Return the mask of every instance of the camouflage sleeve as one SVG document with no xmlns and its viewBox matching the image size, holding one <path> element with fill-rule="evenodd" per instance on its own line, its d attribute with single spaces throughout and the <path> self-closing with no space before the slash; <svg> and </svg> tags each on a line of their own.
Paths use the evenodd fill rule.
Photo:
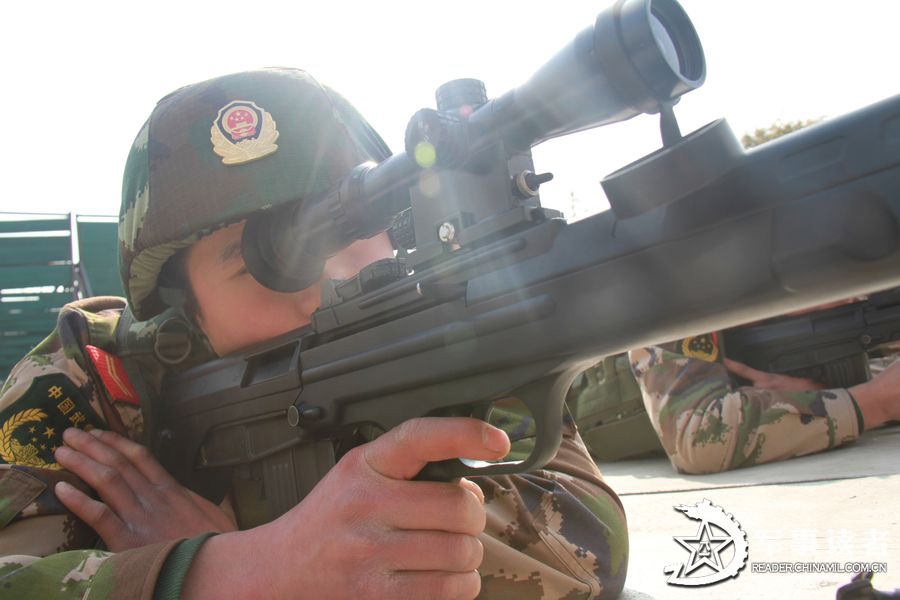
<svg viewBox="0 0 900 600">
<path fill-rule="evenodd" d="M 61 506 L 53 491 L 55 483 L 63 479 L 85 491 L 90 491 L 78 478 L 59 467 L 52 453 L 62 442 L 62 431 L 68 427 L 90 428 L 106 427 L 133 438 L 140 433 L 140 408 L 126 401 L 116 403 L 98 384 L 84 347 L 111 338 L 121 301 L 110 299 L 94 300 L 62 309 L 58 328 L 15 366 L 0 391 L 0 572 L 0 598 L 150 598 L 160 569 L 176 541 L 115 554 L 95 550 L 97 534 Z"/>
<path fill-rule="evenodd" d="M 479 599 L 515 598 L 527 600 L 616 598 L 624 585 L 628 556 L 628 540 L 625 516 L 619 498 L 604 482 L 598 468 L 591 459 L 571 419 L 567 414 L 561 447 L 555 458 L 542 470 L 520 475 L 473 478 L 484 491 L 488 525 L 481 537 L 486 552 L 481 567 L 482 589 Z M 504 427 L 514 441 L 513 454 L 524 452 L 523 444 L 529 433 L 526 420 L 518 420 L 519 425 Z"/>
<path fill-rule="evenodd" d="M 160 571 L 173 548 L 179 544 L 180 539 L 113 554 L 97 550 L 74 550 L 43 557 L 12 555 L 0 558 L 0 598 L 22 600 L 61 600 L 90 598 L 100 600 L 151 600 Z"/>
<path fill-rule="evenodd" d="M 831 448 L 856 439 L 860 432 L 858 413 L 852 396 L 844 389 L 791 392 L 745 387 L 735 388 L 724 365 L 713 360 L 686 355 L 667 348 L 655 346 L 629 352 L 632 369 L 641 389 L 648 414 L 665 450 L 677 470 L 695 474 L 718 472 L 812 453 Z"/>
</svg>

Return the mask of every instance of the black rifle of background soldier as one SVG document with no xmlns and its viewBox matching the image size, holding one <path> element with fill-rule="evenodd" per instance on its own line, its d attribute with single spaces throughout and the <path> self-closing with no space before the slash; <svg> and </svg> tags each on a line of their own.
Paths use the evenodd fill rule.
<svg viewBox="0 0 900 600">
<path fill-rule="evenodd" d="M 729 357 L 759 370 L 815 380 L 829 388 L 848 388 L 870 379 L 869 364 L 869 352 L 880 345 L 900 340 L 900 288 L 873 294 L 864 301 L 802 315 L 778 317 L 761 323 L 730 329 L 723 333 L 722 349 Z"/>
</svg>

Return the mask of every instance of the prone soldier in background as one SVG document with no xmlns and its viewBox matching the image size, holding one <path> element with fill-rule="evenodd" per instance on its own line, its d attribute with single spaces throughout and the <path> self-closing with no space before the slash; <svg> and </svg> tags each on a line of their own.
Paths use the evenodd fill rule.
<svg viewBox="0 0 900 600">
<path fill-rule="evenodd" d="M 750 325 L 636 350 L 607 359 L 582 375 L 569 392 L 568 403 L 591 451 L 600 460 L 613 460 L 663 450 L 678 471 L 694 474 L 713 473 L 819 452 L 856 440 L 861 433 L 900 419 L 900 363 L 894 362 L 892 345 L 878 347 L 866 332 L 885 328 L 881 342 L 894 333 L 900 313 L 892 290 L 891 304 L 871 307 L 852 299 Z M 761 370 L 789 364 L 805 367 L 790 370 L 791 374 Z M 761 368 L 755 368 L 726 356 L 742 359 Z M 824 365 L 821 357 L 834 356 Z"/>
<path fill-rule="evenodd" d="M 159 409 L 158 389 L 164 376 L 304 326 L 319 303 L 319 284 L 295 293 L 276 293 L 249 276 L 239 250 L 244 219 L 257 211 L 318 196 L 362 161 L 383 159 L 390 153 L 380 137 L 345 100 L 301 71 L 282 69 L 234 74 L 185 87 L 162 99 L 136 137 L 125 170 L 119 231 L 121 272 L 128 299 L 93 298 L 63 308 L 55 331 L 16 366 L 0 392 L 0 542 L 3 598 L 128 598 L 279 597 L 500 598 L 613 598 L 622 590 L 627 566 L 627 533 L 622 505 L 603 480 L 569 419 L 558 455 L 540 472 L 448 482 L 410 481 L 427 462 L 453 458 L 500 459 L 510 448 L 505 433 L 478 420 L 458 418 L 415 419 L 349 451 L 301 503 L 273 522 L 262 522 L 254 508 L 260 499 L 234 488 L 220 507 L 180 486 L 145 449 Z M 393 255 L 389 239 L 383 234 L 354 243 L 327 261 L 322 278 L 349 278 L 370 261 Z M 98 533 L 109 552 L 96 549 Z"/>
</svg>

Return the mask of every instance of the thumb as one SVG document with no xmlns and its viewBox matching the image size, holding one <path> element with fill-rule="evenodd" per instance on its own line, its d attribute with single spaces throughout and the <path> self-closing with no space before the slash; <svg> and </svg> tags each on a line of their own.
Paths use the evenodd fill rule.
<svg viewBox="0 0 900 600">
<path fill-rule="evenodd" d="M 466 458 L 482 460 L 497 460 L 506 455 L 510 447 L 509 439 L 503 431 L 477 419 L 450 417 L 416 418 L 405 422 L 363 447 L 365 461 L 376 473 L 395 479 L 413 479 L 427 463 L 456 458 Z"/>
</svg>

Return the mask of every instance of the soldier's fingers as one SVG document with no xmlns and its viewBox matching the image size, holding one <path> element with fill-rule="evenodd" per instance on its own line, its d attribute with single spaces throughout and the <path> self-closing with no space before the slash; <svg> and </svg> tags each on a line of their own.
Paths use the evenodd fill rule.
<svg viewBox="0 0 900 600">
<path fill-rule="evenodd" d="M 485 500 L 484 493 L 480 486 L 476 483 L 468 479 L 464 478 L 460 478 L 459 482 L 458 482 L 460 486 L 474 494 L 479 500 L 482 505 L 484 504 Z"/>
<path fill-rule="evenodd" d="M 383 557 L 388 568 L 394 571 L 438 571 L 464 573 L 476 570 L 481 564 L 484 552 L 482 543 L 474 536 L 437 531 L 395 531 L 382 544 Z"/>
<path fill-rule="evenodd" d="M 773 389 L 787 391 L 806 391 L 824 389 L 823 385 L 809 378 L 800 378 L 782 375 L 774 375 L 768 383 Z"/>
<path fill-rule="evenodd" d="M 111 446 L 104 440 L 76 428 L 68 428 L 63 433 L 63 440 L 67 446 L 82 453 L 97 463 L 113 469 L 119 473 L 132 489 L 143 490 L 148 487 L 148 480 L 135 466 L 130 459 Z"/>
<path fill-rule="evenodd" d="M 745 364 L 725 357 L 722 362 L 728 371 L 745 379 L 752 381 L 760 380 L 770 376 L 770 374 L 753 368 Z"/>
<path fill-rule="evenodd" d="M 174 478 L 163 468 L 147 448 L 111 431 L 95 429 L 89 433 L 97 439 L 103 442 L 129 460 L 148 481 L 155 484 L 170 484 L 175 482 Z"/>
<path fill-rule="evenodd" d="M 62 481 L 56 484 L 54 491 L 63 505 L 97 532 L 108 546 L 112 548 L 111 541 L 120 539 L 123 534 L 127 533 L 127 528 L 121 519 L 106 504 L 94 500 L 73 486 Z"/>
<path fill-rule="evenodd" d="M 405 600 L 473 600 L 481 590 L 481 580 L 477 570 L 466 573 L 429 572 L 424 571 L 395 572 L 391 577 L 390 587 L 384 596 Z"/>
<path fill-rule="evenodd" d="M 432 530 L 476 536 L 482 532 L 485 526 L 486 518 L 485 510 L 480 499 L 469 490 L 451 483 L 415 481 L 413 482 L 394 482 L 391 488 L 392 501 L 380 507 L 379 515 L 387 526 L 401 530 Z"/>
<path fill-rule="evenodd" d="M 395 479 L 411 479 L 429 462 L 458 458 L 493 460 L 501 458 L 507 454 L 510 446 L 509 439 L 503 431 L 477 419 L 440 417 L 436 418 L 420 418 L 407 421 L 389 431 L 372 442 L 359 447 L 366 462 L 377 473 Z"/>
<path fill-rule="evenodd" d="M 127 513 L 140 507 L 138 500 L 132 487 L 118 470 L 100 463 L 80 451 L 63 446 L 55 450 L 55 458 L 60 465 L 72 472 L 83 480 L 100 495 L 101 499 L 108 504 L 119 514 Z"/>
<path fill-rule="evenodd" d="M 810 390 L 821 390 L 826 388 L 825 385 L 815 380 L 809 378 L 805 378 L 804 381 Z"/>
<path fill-rule="evenodd" d="M 182 488 L 188 497 L 210 520 L 216 528 L 216 531 L 224 532 L 237 530 L 236 523 L 232 515 L 222 507 L 216 505 L 210 501 L 187 488 Z"/>
</svg>

